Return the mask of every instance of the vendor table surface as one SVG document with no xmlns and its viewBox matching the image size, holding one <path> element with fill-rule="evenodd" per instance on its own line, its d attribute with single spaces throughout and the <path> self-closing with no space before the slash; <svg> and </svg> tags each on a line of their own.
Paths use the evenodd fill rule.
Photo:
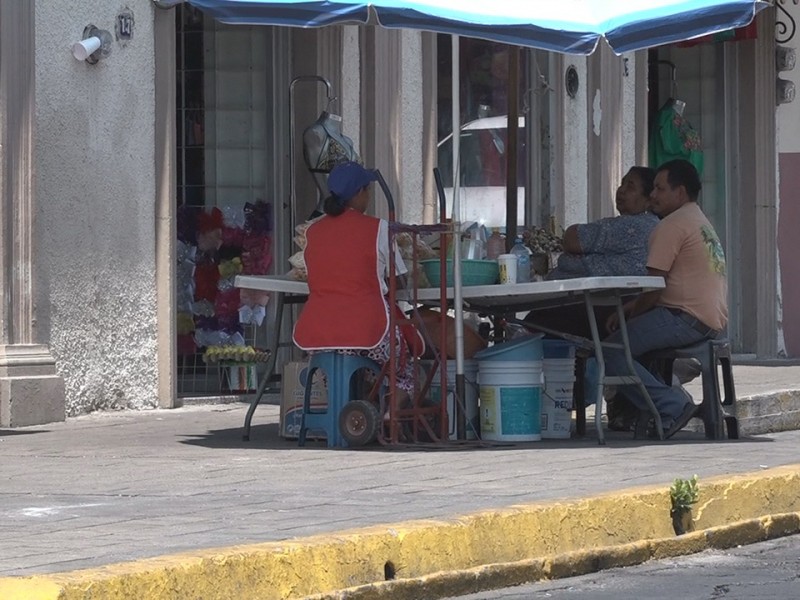
<svg viewBox="0 0 800 600">
<path fill-rule="evenodd" d="M 600 368 L 600 373 L 604 373 L 601 341 L 594 320 L 594 307 L 603 304 L 616 306 L 618 314 L 622 315 L 622 297 L 665 287 L 662 277 L 627 277 L 594 277 L 512 284 L 466 286 L 462 287 L 462 300 L 466 309 L 500 313 L 527 311 L 549 306 L 583 302 L 587 309 L 587 316 L 593 324 L 593 344 Z M 309 294 L 307 282 L 296 281 L 287 276 L 267 276 L 239 275 L 235 280 L 236 287 L 272 292 L 277 294 L 276 322 L 278 334 L 272 346 L 272 356 L 268 370 L 248 413 L 245 424 L 245 440 L 249 437 L 250 419 L 266 388 L 266 383 L 274 370 L 280 323 L 285 295 L 298 298 Z M 415 291 L 399 290 L 396 297 L 401 300 L 415 300 L 421 303 L 440 303 L 442 299 L 441 288 L 423 288 Z M 601 398 L 603 382 L 614 383 L 641 383 L 637 376 L 626 375 L 621 377 L 604 377 L 600 382 L 597 392 L 598 406 Z M 624 320 L 622 316 L 623 346 L 629 357 L 629 342 Z M 595 412 L 599 440 L 603 443 L 603 434 L 600 424 L 600 410 Z M 450 287 L 445 290 L 446 300 L 452 300 L 456 294 L 454 288 Z M 660 420 L 654 406 L 650 404 L 660 430 Z M 647 397 L 647 391 L 641 386 L 643 392 Z"/>
<path fill-rule="evenodd" d="M 575 302 L 583 301 L 583 292 L 614 292 L 619 291 L 626 295 L 664 287 L 663 279 L 659 277 L 594 277 L 512 284 L 479 285 L 462 287 L 462 299 L 483 306 L 500 306 L 519 305 L 523 307 L 551 300 L 562 300 L 573 297 Z M 236 287 L 306 296 L 309 292 L 308 283 L 295 280 L 287 276 L 270 276 L 238 275 L 235 281 Z M 440 288 L 422 288 L 417 291 L 416 299 L 423 302 L 436 301 L 440 299 Z M 410 291 L 400 290 L 397 295 L 398 299 L 407 300 L 411 298 Z M 455 294 L 454 288 L 450 287 L 445 289 L 447 298 L 452 299 Z"/>
</svg>

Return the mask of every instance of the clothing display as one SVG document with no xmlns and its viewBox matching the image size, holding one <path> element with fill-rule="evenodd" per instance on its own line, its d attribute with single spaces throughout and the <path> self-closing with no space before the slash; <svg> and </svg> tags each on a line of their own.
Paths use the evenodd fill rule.
<svg viewBox="0 0 800 600">
<path fill-rule="evenodd" d="M 311 173 L 323 199 L 329 195 L 327 183 L 327 175 L 337 164 L 348 161 L 361 161 L 350 138 L 341 132 L 342 120 L 340 116 L 323 111 L 315 122 L 305 129 L 303 133 L 303 156 L 307 167 Z"/>
<path fill-rule="evenodd" d="M 234 279 L 238 274 L 267 275 L 272 261 L 271 220 L 271 206 L 261 200 L 238 207 L 227 206 L 203 211 L 200 207 L 181 207 L 178 212 L 177 276 L 178 322 L 178 353 L 182 358 L 202 353 L 204 362 L 211 364 L 226 361 L 250 363 L 265 360 L 265 354 L 246 344 L 253 342 L 255 328 L 263 322 L 269 295 L 251 293 L 234 287 Z M 241 352 L 221 352 L 223 348 L 240 348 Z"/>
<path fill-rule="evenodd" d="M 703 154 L 700 136 L 687 120 L 675 109 L 676 101 L 670 99 L 657 113 L 650 138 L 649 147 L 649 160 L 651 168 L 657 168 L 661 165 L 673 159 L 684 159 L 692 163 L 701 177 L 703 172 Z"/>
</svg>

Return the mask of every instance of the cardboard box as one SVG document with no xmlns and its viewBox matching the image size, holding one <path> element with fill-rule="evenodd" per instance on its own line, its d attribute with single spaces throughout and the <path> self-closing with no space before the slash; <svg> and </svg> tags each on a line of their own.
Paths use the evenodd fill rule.
<svg viewBox="0 0 800 600">
<path fill-rule="evenodd" d="M 286 439 L 298 439 L 302 416 L 302 408 L 304 397 L 308 366 L 308 362 L 290 362 L 286 364 L 283 371 L 279 426 L 279 435 Z M 315 373 L 311 395 L 311 408 L 321 409 L 327 406 L 327 391 L 324 384 L 322 372 L 319 370 Z M 308 431 L 308 437 L 315 439 L 325 439 L 325 433 L 321 431 Z"/>
</svg>

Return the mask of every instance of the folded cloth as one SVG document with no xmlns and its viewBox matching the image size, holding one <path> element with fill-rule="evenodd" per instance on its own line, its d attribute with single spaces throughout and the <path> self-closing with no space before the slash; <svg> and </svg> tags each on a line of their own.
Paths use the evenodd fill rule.
<svg viewBox="0 0 800 600">
<path fill-rule="evenodd" d="M 251 324 L 259 326 L 262 324 L 266 314 L 265 306 L 248 306 L 246 305 L 239 308 L 239 322 L 242 324 Z"/>
</svg>

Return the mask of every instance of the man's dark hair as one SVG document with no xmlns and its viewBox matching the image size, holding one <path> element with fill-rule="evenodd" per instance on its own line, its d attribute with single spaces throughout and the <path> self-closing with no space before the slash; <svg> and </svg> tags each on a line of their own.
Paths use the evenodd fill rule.
<svg viewBox="0 0 800 600">
<path fill-rule="evenodd" d="M 628 170 L 632 173 L 636 174 L 642 184 L 643 192 L 646 197 L 649 197 L 654 187 L 654 179 L 656 174 L 655 170 L 649 167 L 639 166 L 633 166 Z"/>
<path fill-rule="evenodd" d="M 691 201 L 696 201 L 702 188 L 699 175 L 696 169 L 689 161 L 682 159 L 674 159 L 663 164 L 657 169 L 657 173 L 667 171 L 667 181 L 671 188 L 675 188 L 679 186 L 684 186 L 688 196 Z"/>
</svg>

